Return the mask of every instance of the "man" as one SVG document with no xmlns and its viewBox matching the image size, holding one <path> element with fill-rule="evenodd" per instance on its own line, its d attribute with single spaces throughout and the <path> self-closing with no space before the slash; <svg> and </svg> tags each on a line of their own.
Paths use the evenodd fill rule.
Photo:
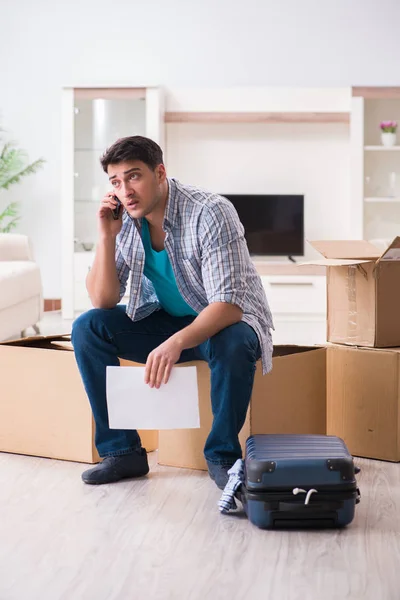
<svg viewBox="0 0 400 600">
<path fill-rule="evenodd" d="M 77 362 L 92 409 L 96 425 L 96 445 L 103 462 L 82 474 L 83 482 L 90 484 L 110 483 L 129 477 L 139 477 L 148 473 L 147 455 L 137 432 L 132 430 L 111 430 L 108 425 L 106 397 L 106 366 L 119 364 L 118 356 L 146 364 L 145 382 L 156 389 L 167 383 L 174 363 L 194 360 L 207 360 L 211 370 L 211 401 L 214 420 L 204 451 L 210 476 L 221 489 L 226 485 L 229 467 L 242 455 L 238 435 L 243 426 L 252 390 L 256 362 L 261 357 L 265 374 L 272 366 L 271 315 L 261 281 L 249 256 L 243 229 L 233 205 L 224 198 L 167 178 L 161 148 L 150 139 L 134 136 L 120 139 L 105 152 L 100 162 L 114 190 L 103 198 L 98 213 L 99 236 L 95 259 L 87 278 L 87 288 L 94 308 L 80 316 L 73 324 L 72 338 Z M 117 305 L 124 294 L 129 275 L 131 286 L 128 307 Z M 119 200 L 122 206 L 118 219 L 112 217 Z"/>
</svg>

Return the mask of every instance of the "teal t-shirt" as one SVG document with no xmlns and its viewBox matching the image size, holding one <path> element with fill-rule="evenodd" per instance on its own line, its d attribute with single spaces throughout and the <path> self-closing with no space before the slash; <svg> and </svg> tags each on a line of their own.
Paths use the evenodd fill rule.
<svg viewBox="0 0 400 600">
<path fill-rule="evenodd" d="M 174 274 L 166 250 L 156 251 L 152 248 L 150 234 L 147 221 L 144 217 L 142 220 L 142 240 L 145 252 L 145 256 L 144 275 L 152 282 L 161 307 L 170 315 L 179 317 L 192 315 L 197 317 L 197 314 L 185 301 L 182 297 L 177 286 Z"/>
</svg>

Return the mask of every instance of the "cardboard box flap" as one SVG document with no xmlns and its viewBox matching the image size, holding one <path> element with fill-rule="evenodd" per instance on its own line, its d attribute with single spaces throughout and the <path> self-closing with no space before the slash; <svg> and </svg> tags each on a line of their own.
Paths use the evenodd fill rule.
<svg viewBox="0 0 400 600">
<path fill-rule="evenodd" d="M 317 259 L 317 260 L 298 263 L 296 265 L 300 267 L 309 265 L 325 267 L 338 266 L 349 266 L 361 264 L 366 263 L 370 263 L 372 260 L 348 259 Z"/>
<path fill-rule="evenodd" d="M 309 242 L 313 248 L 314 248 L 327 259 L 339 259 L 352 260 L 352 259 L 368 261 L 380 259 L 381 252 L 372 244 L 363 240 L 340 240 L 328 241 L 324 241 L 315 241 Z"/>
<path fill-rule="evenodd" d="M 70 342 L 70 334 L 59 334 L 57 335 L 37 335 L 28 337 L 20 338 L 13 340 L 8 340 L 0 341 L 0 345 L 33 346 L 31 345 L 46 343 L 51 343 L 55 341 L 62 342 Z"/>
<path fill-rule="evenodd" d="M 50 342 L 51 346 L 56 346 L 54 347 L 60 348 L 64 350 L 69 350 L 73 351 L 74 349 L 71 341 L 64 341 L 54 340 Z"/>
<path fill-rule="evenodd" d="M 390 245 L 384 252 L 379 259 L 379 261 L 399 261 L 400 259 L 400 237 L 396 237 L 392 243 Z"/>
</svg>

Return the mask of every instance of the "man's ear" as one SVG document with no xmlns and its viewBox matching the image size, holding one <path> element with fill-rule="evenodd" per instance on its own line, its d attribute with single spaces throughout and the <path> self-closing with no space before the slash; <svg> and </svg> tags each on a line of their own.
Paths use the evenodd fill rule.
<svg viewBox="0 0 400 600">
<path fill-rule="evenodd" d="M 164 182 L 166 178 L 166 170 L 164 165 L 163 164 L 159 164 L 156 168 L 156 173 L 157 179 L 159 183 L 160 184 Z"/>
</svg>

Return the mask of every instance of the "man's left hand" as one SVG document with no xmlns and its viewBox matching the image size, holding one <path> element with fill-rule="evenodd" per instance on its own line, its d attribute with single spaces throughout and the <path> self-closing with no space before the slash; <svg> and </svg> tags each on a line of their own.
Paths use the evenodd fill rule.
<svg viewBox="0 0 400 600">
<path fill-rule="evenodd" d="M 153 387 L 159 388 L 162 382 L 165 384 L 168 382 L 173 365 L 176 364 L 180 357 L 182 350 L 181 346 L 173 335 L 172 337 L 153 350 L 148 356 L 145 372 L 145 383 L 150 385 L 151 389 Z"/>
</svg>

